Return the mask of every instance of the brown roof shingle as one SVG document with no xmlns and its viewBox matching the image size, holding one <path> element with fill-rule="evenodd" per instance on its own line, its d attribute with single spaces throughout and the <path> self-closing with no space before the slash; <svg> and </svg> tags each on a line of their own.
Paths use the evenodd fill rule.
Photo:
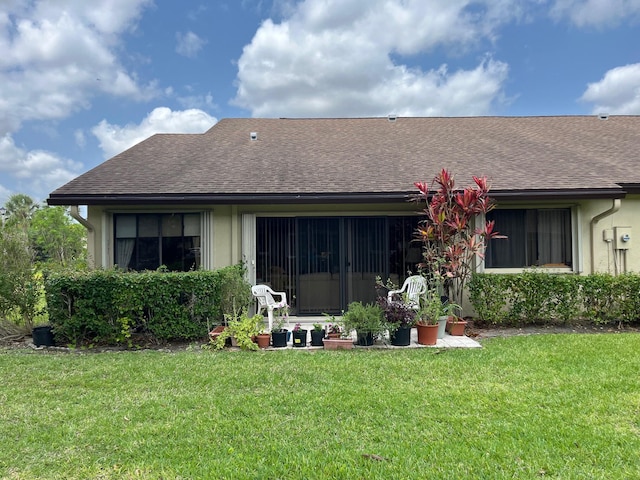
<svg viewBox="0 0 640 480">
<path fill-rule="evenodd" d="M 605 120 L 592 116 L 561 116 L 557 117 L 494 117 L 418 118 L 398 117 L 395 122 L 382 118 L 298 119 L 223 119 L 204 134 L 157 134 L 103 163 L 51 193 L 49 204 L 102 204 L 134 199 L 141 202 L 157 202 L 187 198 L 204 202 L 248 200 L 266 196 L 275 201 L 294 197 L 401 197 L 414 190 L 413 181 L 429 180 L 443 167 L 449 168 L 463 185 L 471 182 L 471 175 L 488 175 L 495 196 L 504 193 L 534 196 L 550 192 L 615 194 L 622 191 L 620 183 L 640 184 L 640 169 L 637 162 L 640 149 L 640 116 L 612 116 Z M 257 134 L 257 140 L 250 139 L 251 131 Z"/>
</svg>

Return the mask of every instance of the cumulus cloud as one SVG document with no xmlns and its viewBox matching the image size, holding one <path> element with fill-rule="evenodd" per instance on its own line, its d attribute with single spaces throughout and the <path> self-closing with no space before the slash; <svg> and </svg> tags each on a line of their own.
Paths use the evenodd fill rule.
<svg viewBox="0 0 640 480">
<path fill-rule="evenodd" d="M 567 17 L 571 22 L 580 27 L 590 26 L 593 27 L 605 27 L 617 24 L 623 21 L 631 20 L 640 18 L 640 0 L 556 0 L 552 6 L 551 11 L 552 16 L 558 19 Z"/>
<path fill-rule="evenodd" d="M 593 113 L 604 113 L 626 115 L 640 115 L 640 63 L 637 63 L 615 68 L 608 71 L 600 81 L 589 84 L 586 90 L 580 99 L 582 101 L 594 104 Z"/>
<path fill-rule="evenodd" d="M 177 32 L 176 37 L 177 41 L 176 52 L 181 55 L 190 58 L 195 58 L 199 52 L 206 43 L 206 41 L 202 39 L 196 34 L 190 31 L 184 34 Z"/>
<path fill-rule="evenodd" d="M 44 199 L 49 192 L 74 178 L 79 172 L 82 166 L 79 162 L 75 162 L 71 160 L 62 158 L 53 153 L 42 150 L 26 150 L 17 146 L 10 134 L 5 134 L 0 139 L 0 172 L 3 172 L 2 178 L 11 177 L 14 181 L 14 191 L 19 192 L 29 191 L 37 201 Z M 8 188 L 0 185 L 0 194 L 9 192 Z"/>
<path fill-rule="evenodd" d="M 470 69 L 450 72 L 446 65 L 436 65 L 428 71 L 408 66 L 411 56 L 431 51 L 437 47 L 459 52 L 475 46 L 478 41 L 493 41 L 499 26 L 523 14 L 522 3 L 516 0 L 487 0 L 480 2 L 468 0 L 452 0 L 446 3 L 420 0 L 371 0 L 365 3 L 357 0 L 308 0 L 301 3 L 290 17 L 278 24 L 269 19 L 263 22 L 250 44 L 245 47 L 238 63 L 238 88 L 234 103 L 250 110 L 254 116 L 352 116 L 385 115 L 391 112 L 408 115 L 479 115 L 491 112 L 493 106 L 504 99 L 502 91 L 509 67 L 503 62 L 486 58 Z"/>
<path fill-rule="evenodd" d="M 118 35 L 133 27 L 142 10 L 152 0 L 99 0 L 92 2 L 77 0 L 62 0 L 52 2 L 42 1 L 5 3 L 5 12 L 0 14 L 0 82 L 0 134 L 16 131 L 25 120 L 63 119 L 79 109 L 87 108 L 93 95 L 103 93 L 139 100 L 149 99 L 157 94 L 155 84 L 140 85 L 134 74 L 126 71 L 117 58 Z"/>
<path fill-rule="evenodd" d="M 103 120 L 92 129 L 92 133 L 97 137 L 105 158 L 111 157 L 125 150 L 156 133 L 202 133 L 215 124 L 217 120 L 202 110 L 192 109 L 181 111 L 174 111 L 165 107 L 160 107 L 155 109 L 144 119 L 138 124 L 128 124 L 124 126 L 114 125 Z"/>
</svg>

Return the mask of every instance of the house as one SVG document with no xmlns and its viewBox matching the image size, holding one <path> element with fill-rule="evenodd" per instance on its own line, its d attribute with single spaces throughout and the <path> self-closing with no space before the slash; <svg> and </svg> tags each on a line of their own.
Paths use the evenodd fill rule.
<svg viewBox="0 0 640 480">
<path fill-rule="evenodd" d="M 640 116 L 473 117 L 469 118 L 388 118 L 280 119 L 223 119 L 204 134 L 158 134 L 121 153 L 49 194 L 49 205 L 68 205 L 89 231 L 88 248 L 95 265 L 107 267 L 114 265 L 139 270 L 165 265 L 171 270 L 214 269 L 245 260 L 251 283 L 269 283 L 274 289 L 286 291 L 297 315 L 339 312 L 352 300 L 373 301 L 375 276 L 401 281 L 420 259 L 420 247 L 412 241 L 419 208 L 407 199 L 416 192 L 414 181 L 430 181 L 441 168 L 449 168 L 461 187 L 472 183 L 472 175 L 487 175 L 499 208 L 490 213 L 498 230 L 510 238 L 492 243 L 479 269 L 488 272 L 512 272 L 535 266 L 557 273 L 619 272 L 640 270 L 640 246 L 634 247 L 633 233 L 640 232 Z M 78 216 L 78 205 L 87 206 L 87 219 Z"/>
</svg>

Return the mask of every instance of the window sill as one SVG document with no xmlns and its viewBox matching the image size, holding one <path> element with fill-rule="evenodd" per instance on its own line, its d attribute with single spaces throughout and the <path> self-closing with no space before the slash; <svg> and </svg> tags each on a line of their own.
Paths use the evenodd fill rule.
<svg viewBox="0 0 640 480">
<path fill-rule="evenodd" d="M 570 267 L 561 267 L 557 266 L 551 267 L 543 267 L 533 267 L 511 268 L 485 268 L 483 273 L 494 274 L 517 274 L 527 272 L 536 272 L 554 274 L 572 274 L 577 273 Z"/>
</svg>

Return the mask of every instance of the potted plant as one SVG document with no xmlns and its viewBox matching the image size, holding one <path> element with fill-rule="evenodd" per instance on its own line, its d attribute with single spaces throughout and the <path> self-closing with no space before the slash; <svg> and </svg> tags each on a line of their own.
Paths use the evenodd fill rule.
<svg viewBox="0 0 640 480">
<path fill-rule="evenodd" d="M 323 341 L 324 349 L 329 350 L 352 349 L 354 344 L 352 338 L 345 337 L 339 337 L 325 338 Z"/>
<path fill-rule="evenodd" d="M 436 345 L 438 337 L 439 320 L 443 312 L 443 303 L 436 291 L 430 289 L 420 300 L 420 307 L 417 313 L 417 318 L 416 325 L 418 337 L 418 343 L 424 345 Z"/>
<path fill-rule="evenodd" d="M 395 346 L 406 346 L 410 345 L 411 339 L 411 328 L 415 325 L 416 315 L 416 311 L 407 303 L 396 301 L 389 301 L 387 296 L 379 296 L 377 302 L 382 310 L 384 317 L 386 326 L 389 333 L 391 344 Z"/>
<path fill-rule="evenodd" d="M 343 329 L 339 323 L 336 319 L 334 315 L 330 315 L 324 312 L 325 318 L 326 316 L 328 322 L 325 328 L 325 334 L 327 338 L 340 338 L 342 334 Z"/>
<path fill-rule="evenodd" d="M 258 346 L 253 340 L 262 332 L 263 316 L 259 314 L 250 317 L 245 309 L 239 314 L 225 314 L 225 318 L 227 325 L 221 333 L 212 341 L 216 349 L 223 349 L 228 338 L 234 338 L 237 346 L 242 349 L 247 350 L 258 350 Z"/>
<path fill-rule="evenodd" d="M 281 315 L 277 315 L 274 320 L 273 328 L 271 332 L 271 340 L 273 348 L 281 348 L 287 346 L 287 338 L 289 334 L 288 330 L 284 326 L 285 321 L 285 317 Z"/>
<path fill-rule="evenodd" d="M 368 346 L 373 345 L 374 339 L 381 335 L 386 329 L 384 325 L 382 308 L 375 304 L 364 304 L 358 301 L 350 303 L 347 310 L 343 316 L 344 330 L 348 332 L 355 330 L 357 334 L 357 344 L 363 346 Z"/>
<path fill-rule="evenodd" d="M 313 323 L 313 328 L 310 333 L 311 333 L 311 346 L 323 346 L 323 339 L 325 335 L 325 331 L 320 323 Z"/>
<path fill-rule="evenodd" d="M 424 219 L 420 221 L 416 233 L 417 238 L 421 241 L 423 262 L 420 267 L 443 285 L 445 294 L 458 308 L 457 315 L 461 316 L 465 286 L 472 273 L 476 257 L 482 258 L 489 240 L 495 238 L 507 238 L 494 231 L 494 221 L 488 221 L 476 226 L 478 218 L 495 208 L 495 204 L 488 194 L 490 189 L 486 177 L 473 177 L 476 187 L 467 187 L 461 190 L 456 188 L 454 178 L 447 169 L 443 169 L 434 178 L 431 186 L 424 182 L 414 182 L 420 192 L 413 198 L 419 202 L 425 202 L 422 212 Z"/>
<path fill-rule="evenodd" d="M 261 329 L 260 330 L 256 337 L 256 342 L 259 348 L 261 349 L 265 349 L 269 347 L 271 338 L 271 334 Z"/>
<path fill-rule="evenodd" d="M 451 315 L 449 318 L 449 331 L 450 335 L 455 336 L 463 336 L 467 323 L 465 320 L 455 315 Z"/>
<path fill-rule="evenodd" d="M 307 330 L 302 328 L 300 323 L 296 323 L 292 332 L 293 344 L 294 347 L 306 347 L 307 335 Z"/>
<path fill-rule="evenodd" d="M 52 326 L 48 324 L 44 324 L 36 326 L 32 329 L 32 339 L 35 346 L 55 346 L 55 342 L 53 330 Z"/>
</svg>

